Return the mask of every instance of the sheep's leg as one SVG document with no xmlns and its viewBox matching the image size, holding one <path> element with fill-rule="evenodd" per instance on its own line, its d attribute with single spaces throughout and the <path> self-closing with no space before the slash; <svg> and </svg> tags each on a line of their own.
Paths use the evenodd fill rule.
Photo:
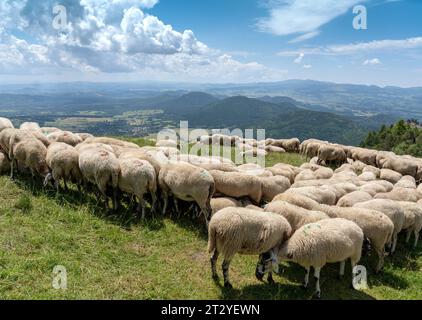
<svg viewBox="0 0 422 320">
<path fill-rule="evenodd" d="M 157 209 L 156 207 L 157 205 L 157 197 L 155 193 L 153 192 L 152 191 L 151 196 L 152 200 L 151 209 L 153 213 L 155 213 Z"/>
<path fill-rule="evenodd" d="M 414 244 L 414 248 L 416 248 L 418 244 L 419 237 L 419 233 L 416 229 L 414 232 L 415 237 Z"/>
<path fill-rule="evenodd" d="M 176 197 L 173 197 L 174 206 L 175 208 L 175 212 L 179 214 L 180 216 L 180 213 L 178 205 L 178 201 Z"/>
<path fill-rule="evenodd" d="M 139 196 L 138 199 L 139 199 L 139 203 L 138 208 L 140 208 L 142 213 L 141 218 L 143 221 L 145 218 L 145 201 L 143 197 L 144 196 Z"/>
<path fill-rule="evenodd" d="M 411 235 L 411 231 L 409 228 L 406 232 L 406 243 L 409 243 Z"/>
<path fill-rule="evenodd" d="M 10 175 L 10 179 L 13 179 L 14 167 L 14 160 L 12 157 L 11 162 L 11 168 Z"/>
<path fill-rule="evenodd" d="M 64 188 L 65 192 L 68 192 L 68 188 L 66 178 L 62 179 L 64 180 Z"/>
<path fill-rule="evenodd" d="M 215 250 L 213 255 L 210 260 L 211 264 L 211 268 L 212 274 L 213 279 L 218 279 L 218 276 L 216 266 L 218 260 L 219 254 L 220 253 L 216 250 Z"/>
<path fill-rule="evenodd" d="M 316 282 L 316 298 L 319 299 L 321 298 L 320 279 L 320 275 L 321 267 L 315 267 L 314 278 L 315 276 Z"/>
<path fill-rule="evenodd" d="M 308 287 L 309 281 L 310 272 L 311 268 L 309 267 L 307 267 L 306 269 L 305 280 L 304 278 L 303 288 L 307 289 L 306 288 Z"/>
<path fill-rule="evenodd" d="M 391 250 L 391 254 L 395 254 L 394 253 L 396 249 L 398 238 L 398 237 L 397 233 L 394 233 L 393 237 L 393 241 Z"/>
<path fill-rule="evenodd" d="M 225 259 L 222 265 L 223 274 L 224 280 L 224 287 L 229 288 L 233 288 L 229 280 L 229 272 L 230 260 L 227 260 Z"/>
<path fill-rule="evenodd" d="M 60 196 L 59 195 L 60 189 L 60 185 L 58 179 L 55 179 L 54 181 L 54 185 L 56 189 L 56 197 Z"/>
<path fill-rule="evenodd" d="M 341 263 L 340 261 L 340 267 L 339 278 L 343 277 L 345 273 L 345 269 L 346 261 L 342 261 Z"/>
<path fill-rule="evenodd" d="M 377 254 L 379 258 L 378 264 L 376 268 L 376 273 L 379 273 L 382 269 L 384 265 L 384 250 L 383 248 L 381 249 L 376 249 Z"/>
<path fill-rule="evenodd" d="M 269 284 L 274 284 L 275 282 L 273 278 L 272 272 L 269 272 L 268 275 L 267 280 Z"/>
<path fill-rule="evenodd" d="M 112 200 L 113 204 L 113 210 L 115 211 L 117 210 L 119 206 L 117 194 L 117 188 L 113 188 L 113 196 Z"/>
<path fill-rule="evenodd" d="M 165 193 L 163 193 L 163 210 L 162 212 L 163 216 L 165 215 L 168 203 L 168 195 Z"/>
</svg>

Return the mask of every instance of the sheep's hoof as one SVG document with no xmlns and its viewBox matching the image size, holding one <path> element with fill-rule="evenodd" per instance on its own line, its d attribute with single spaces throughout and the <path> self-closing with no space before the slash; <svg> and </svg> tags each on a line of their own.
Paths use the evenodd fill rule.
<svg viewBox="0 0 422 320">
<path fill-rule="evenodd" d="M 302 284 L 301 288 L 305 290 L 307 289 L 308 285 L 309 284 L 303 283 Z"/>
<path fill-rule="evenodd" d="M 321 298 L 321 293 L 322 292 L 318 291 L 314 294 L 314 298 L 318 300 L 322 299 Z"/>
<path fill-rule="evenodd" d="M 225 282 L 224 285 L 225 288 L 229 289 L 233 289 L 233 287 L 231 283 L 229 282 Z"/>
</svg>

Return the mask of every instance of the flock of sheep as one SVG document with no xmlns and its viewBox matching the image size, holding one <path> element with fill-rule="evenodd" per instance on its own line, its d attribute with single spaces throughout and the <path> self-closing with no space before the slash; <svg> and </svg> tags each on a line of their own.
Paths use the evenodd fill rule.
<svg viewBox="0 0 422 320">
<path fill-rule="evenodd" d="M 245 156 L 271 152 L 298 152 L 312 160 L 299 167 L 281 163 L 265 168 L 250 163 L 237 166 L 230 159 L 180 154 L 175 140 L 158 141 L 155 147 L 140 147 L 135 144 L 115 139 L 75 133 L 54 128 L 41 128 L 35 123 L 24 123 L 17 130 L 7 118 L 0 118 L 0 173 L 9 172 L 12 178 L 16 170 L 25 173 L 31 173 L 34 179 L 42 178 L 46 187 L 51 181 L 59 193 L 62 180 L 67 191 L 69 181 L 87 190 L 91 187 L 104 198 L 107 209 L 111 198 L 113 209 L 119 208 L 123 196 L 138 203 L 136 211 L 144 217 L 149 212 L 166 214 L 169 209 L 169 199 L 173 200 L 171 211 L 181 213 L 180 205 L 191 203 L 189 211 L 202 216 L 208 229 L 208 250 L 211 255 L 212 277 L 217 278 L 216 261 L 221 254 L 224 259 L 222 266 L 225 286 L 230 287 L 229 266 L 236 253 L 259 255 L 256 276 L 261 281 L 268 272 L 268 282 L 273 282 L 272 273 L 277 272 L 280 259 L 296 262 L 306 269 L 305 288 L 308 284 L 312 266 L 316 280 L 316 293 L 319 298 L 321 292 L 319 282 L 321 268 L 328 263 L 340 262 L 340 275 L 344 275 L 346 261 L 350 259 L 353 268 L 360 260 L 365 241 L 378 255 L 377 272 L 382 270 L 386 248 L 391 255 L 395 252 L 399 232 L 406 232 L 408 242 L 413 233 L 415 248 L 422 228 L 422 185 L 418 185 L 422 178 L 422 160 L 408 156 L 398 156 L 392 153 L 339 145 L 313 139 L 300 143 L 299 139 L 280 140 L 268 139 L 264 141 L 219 135 L 200 137 L 198 144 L 226 144 L 242 149 Z M 336 164 L 336 171 L 326 166 Z"/>
</svg>

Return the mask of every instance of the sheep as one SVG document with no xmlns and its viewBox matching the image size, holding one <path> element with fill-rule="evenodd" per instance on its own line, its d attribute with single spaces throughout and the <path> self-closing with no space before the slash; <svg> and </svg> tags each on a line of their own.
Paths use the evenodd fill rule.
<svg viewBox="0 0 422 320">
<path fill-rule="evenodd" d="M 380 179 L 389 181 L 390 182 L 394 184 L 398 182 L 402 177 L 403 176 L 399 173 L 395 171 L 387 169 L 381 169 L 380 175 Z"/>
<path fill-rule="evenodd" d="M 296 175 L 292 169 L 288 168 L 283 168 L 277 167 L 273 166 L 275 167 L 268 167 L 265 169 L 269 171 L 275 176 L 283 176 L 289 179 L 290 183 L 294 183 L 295 177 Z"/>
<path fill-rule="evenodd" d="M 171 193 L 177 199 L 190 202 L 196 202 L 201 210 L 204 217 L 206 226 L 208 226 L 210 216 L 212 211 L 210 203 L 216 189 L 216 183 L 215 183 L 212 175 L 206 170 L 184 162 L 170 162 L 163 165 L 160 171 L 158 179 L 158 183 L 161 190 L 164 202 L 163 209 L 163 216 L 166 212 L 168 201 L 168 197 Z M 176 211 L 179 212 L 178 207 L 175 199 Z"/>
<path fill-rule="evenodd" d="M 367 165 L 363 168 L 362 173 L 369 172 L 375 173 L 374 174 L 377 179 L 378 177 L 379 179 L 381 171 L 380 169 L 373 166 Z"/>
<path fill-rule="evenodd" d="M 40 131 L 40 127 L 38 123 L 32 122 L 25 122 L 21 124 L 20 127 L 21 130 L 36 131 Z"/>
<path fill-rule="evenodd" d="M 290 224 L 293 232 L 294 232 L 300 228 L 304 225 L 315 222 L 325 219 L 329 219 L 328 215 L 324 213 L 316 211 L 311 211 L 294 205 L 284 201 L 273 201 L 263 208 L 267 212 L 271 212 L 279 214 L 285 217 Z"/>
<path fill-rule="evenodd" d="M 344 196 L 337 202 L 337 206 L 342 207 L 352 207 L 357 203 L 372 200 L 372 196 L 368 193 L 363 191 L 355 191 Z"/>
<path fill-rule="evenodd" d="M 59 129 L 54 127 L 42 127 L 41 126 L 40 131 L 43 135 L 47 136 L 52 133 L 54 132 L 58 132 L 62 130 Z"/>
<path fill-rule="evenodd" d="M 260 149 L 253 149 L 242 152 L 240 154 L 241 157 L 247 157 L 245 158 L 254 157 L 264 157 L 268 155 L 268 153 L 266 150 Z"/>
<path fill-rule="evenodd" d="M 405 220 L 405 215 L 404 211 L 399 203 L 395 201 L 386 199 L 374 199 L 372 200 L 355 204 L 354 207 L 360 208 L 364 208 L 378 211 L 383 213 L 390 218 L 394 225 L 394 230 L 392 240 L 391 253 L 395 253 L 397 242 L 399 232 L 402 230 Z"/>
<path fill-rule="evenodd" d="M 17 132 L 19 132 L 19 129 L 11 128 L 4 128 L 0 133 L 0 150 L 3 150 L 7 156 L 9 155 L 10 145 L 10 138 Z"/>
<path fill-rule="evenodd" d="M 177 148 L 178 146 L 177 142 L 173 140 L 161 140 L 156 143 L 157 148 L 158 147 L 166 147 Z"/>
<path fill-rule="evenodd" d="M 396 157 L 391 157 L 387 159 L 384 163 L 382 167 L 384 169 L 389 169 L 399 173 L 403 175 L 409 175 L 415 178 L 418 170 L 418 168 L 417 164 L 410 160 L 404 159 L 403 157 L 399 157 L 395 156 Z"/>
<path fill-rule="evenodd" d="M 114 154 L 114 152 L 113 148 L 109 145 L 101 143 L 81 143 L 75 147 L 75 150 L 80 153 L 81 153 L 87 150 L 96 149 L 104 149 Z"/>
<path fill-rule="evenodd" d="M 385 192 L 389 192 L 393 190 L 394 186 L 392 183 L 386 180 L 377 180 L 372 182 L 373 183 L 375 183 L 380 185 L 385 188 Z"/>
<path fill-rule="evenodd" d="M 371 150 L 360 148 L 350 148 L 348 157 L 354 160 L 358 160 L 362 162 L 367 165 L 376 166 L 376 160 L 377 152 L 373 150 Z"/>
<path fill-rule="evenodd" d="M 73 147 L 68 145 L 64 143 L 53 143 L 48 147 L 47 151 L 46 160 L 47 164 L 51 171 L 46 177 L 44 181 L 44 186 L 47 186 L 48 182 L 53 178 L 56 189 L 58 195 L 59 191 L 59 180 L 63 178 L 65 190 L 68 191 L 67 182 L 69 180 L 77 183 L 78 188 L 79 188 L 83 179 L 82 174 L 79 168 L 79 153 Z"/>
<path fill-rule="evenodd" d="M 262 189 L 262 180 L 258 177 L 253 176 L 238 172 L 224 172 L 213 170 L 210 173 L 214 179 L 215 183 L 216 192 L 220 193 L 224 195 L 236 198 L 247 196 L 253 201 L 258 204 L 261 202 L 263 192 Z"/>
<path fill-rule="evenodd" d="M 83 141 L 87 140 L 89 138 L 93 138 L 95 137 L 91 134 L 87 133 L 76 133 L 76 135 L 80 137 L 82 140 Z"/>
<path fill-rule="evenodd" d="M 108 208 L 108 204 L 107 187 L 111 187 L 113 191 L 113 196 L 112 200 L 113 204 L 113 210 L 117 210 L 117 195 L 120 171 L 120 164 L 116 156 L 106 148 L 98 146 L 96 147 L 86 148 L 79 152 L 79 167 L 85 180 L 96 185 L 99 191 L 104 196 L 106 211 Z"/>
<path fill-rule="evenodd" d="M 145 219 L 145 203 L 144 198 L 145 194 L 150 193 L 152 198 L 152 210 L 155 210 L 157 187 L 157 178 L 155 169 L 148 161 L 130 157 L 126 158 L 119 158 L 120 172 L 118 179 L 118 185 L 120 190 L 130 195 L 136 196 L 138 200 L 138 204 L 137 211 L 138 213 L 142 211 L 142 219 Z"/>
<path fill-rule="evenodd" d="M 286 150 L 280 147 L 272 146 L 266 146 L 265 149 L 266 152 L 271 153 L 286 153 Z"/>
<path fill-rule="evenodd" d="M 10 162 L 6 154 L 0 151 L 0 174 L 8 172 L 10 172 Z"/>
<path fill-rule="evenodd" d="M 65 131 L 56 131 L 58 132 L 49 133 L 51 134 L 47 135 L 47 139 L 52 142 L 62 142 L 74 147 L 79 144 L 83 142 L 82 138 L 77 135 L 72 133 L 73 132 Z"/>
<path fill-rule="evenodd" d="M 395 185 L 395 187 L 399 187 L 412 189 L 416 189 L 416 181 L 414 177 L 410 176 L 403 176 Z"/>
<path fill-rule="evenodd" d="M 363 184 L 365 185 L 359 187 L 359 190 L 362 191 L 369 193 L 372 196 L 370 197 L 374 197 L 377 193 L 384 193 L 386 192 L 386 188 L 382 185 L 376 182 L 369 182 L 371 183 Z"/>
<path fill-rule="evenodd" d="M 223 255 L 224 259 L 222 266 L 225 287 L 232 288 L 229 278 L 229 266 L 236 253 L 254 255 L 269 256 L 272 261 L 271 267 L 277 268 L 278 266 L 276 255 L 280 247 L 291 235 L 291 227 L 287 220 L 279 214 L 266 212 L 266 213 L 244 208 L 236 208 L 230 207 L 217 212 L 212 218 L 209 225 L 208 240 L 208 252 L 213 255 L 210 260 L 213 279 L 218 279 L 216 266 L 219 255 Z M 263 269 L 256 273 L 256 277 L 261 281 L 263 277 Z M 274 282 L 272 278 L 272 268 L 270 268 L 268 279 L 270 283 Z"/>
<path fill-rule="evenodd" d="M 346 261 L 350 258 L 352 271 L 361 258 L 364 235 L 361 228 L 354 222 L 344 219 L 327 219 L 305 225 L 294 233 L 291 238 L 284 243 L 278 253 L 280 260 L 292 261 L 300 265 L 306 269 L 306 273 L 303 287 L 307 288 L 309 281 L 310 267 L 314 267 L 314 275 L 316 279 L 316 297 L 321 298 L 320 279 L 320 270 L 328 263 L 335 263 L 340 262 L 340 276 L 344 275 Z M 257 269 L 261 266 L 258 265 Z"/>
<path fill-rule="evenodd" d="M 310 169 L 305 169 L 296 176 L 294 182 L 296 183 L 302 181 L 313 180 L 317 180 L 316 174 Z"/>
<path fill-rule="evenodd" d="M 374 172 L 366 171 L 367 172 L 363 172 L 360 176 L 359 174 L 358 179 L 365 182 L 374 181 L 378 178 Z"/>
<path fill-rule="evenodd" d="M 358 190 L 357 186 L 352 183 L 348 182 L 338 182 L 334 180 L 333 180 L 326 184 L 325 183 L 325 187 L 331 190 L 335 193 L 336 197 L 336 203 L 344 196 L 353 192 L 358 191 Z"/>
<path fill-rule="evenodd" d="M 271 146 L 282 148 L 286 151 L 289 152 L 299 152 L 300 146 L 300 140 L 296 138 L 291 138 L 293 139 L 285 139 L 273 140 L 271 144 Z"/>
<path fill-rule="evenodd" d="M 381 270 L 384 264 L 384 256 L 386 244 L 391 243 L 394 230 L 394 224 L 386 215 L 378 211 L 374 210 L 350 207 L 342 207 L 323 205 L 318 204 L 317 202 L 305 196 L 297 194 L 288 195 L 285 193 L 277 196 L 273 201 L 282 200 L 309 210 L 314 210 L 323 212 L 332 218 L 341 218 L 353 221 L 360 227 L 361 227 L 365 235 L 370 241 L 379 258 L 376 270 L 377 274 Z"/>
<path fill-rule="evenodd" d="M 418 243 L 419 235 L 422 228 L 422 205 L 411 202 L 401 201 L 397 203 L 399 203 L 403 208 L 406 219 L 405 225 L 402 227 L 407 231 L 406 242 L 407 243 L 409 242 L 411 234 L 413 233 L 415 237 L 414 244 L 415 249 Z M 410 223 L 407 221 L 410 217 Z M 414 216 L 414 219 L 411 217 Z"/>
<path fill-rule="evenodd" d="M 13 178 L 14 168 L 14 164 L 15 160 L 22 164 L 31 171 L 32 176 L 35 177 L 37 174 L 43 178 L 45 178 L 50 172 L 46 160 L 47 152 L 47 148 L 38 140 L 33 137 L 31 138 L 22 140 L 22 141 L 14 145 L 13 148 L 12 156 L 10 160 L 11 164 L 11 178 Z"/>
<path fill-rule="evenodd" d="M 92 137 L 94 138 L 89 138 L 84 141 L 83 143 L 91 144 L 92 143 L 100 143 L 117 146 L 125 148 L 130 148 L 139 149 L 139 146 L 134 143 L 132 143 L 112 138 L 104 137 Z"/>
<path fill-rule="evenodd" d="M 0 118 L 0 132 L 4 130 L 5 129 L 10 128 L 14 128 L 13 124 L 12 123 L 9 119 L 1 117 Z"/>
<path fill-rule="evenodd" d="M 286 190 L 290 188 L 290 182 L 287 178 L 280 176 L 275 176 L 271 177 L 262 177 L 260 178 L 262 185 L 262 199 L 267 202 L 271 202 L 275 196 L 286 191 Z"/>
<path fill-rule="evenodd" d="M 331 162 L 335 162 L 336 166 L 337 165 L 341 164 L 347 161 L 347 157 L 343 149 L 340 148 L 332 145 L 328 146 L 329 145 L 323 145 L 325 146 L 321 146 L 318 150 L 318 160 L 319 158 L 318 164 L 319 164 L 324 161 L 327 164 Z"/>
<path fill-rule="evenodd" d="M 386 193 L 380 193 L 376 194 L 374 198 L 377 199 L 389 199 L 399 201 L 403 201 L 416 202 L 420 199 L 419 198 L 417 191 L 418 190 L 406 188 L 394 187 L 395 188 L 391 191 Z"/>
<path fill-rule="evenodd" d="M 329 179 L 333 177 L 334 173 L 332 169 L 330 168 L 322 167 L 314 171 L 314 173 L 317 179 Z"/>
<path fill-rule="evenodd" d="M 219 211 L 225 208 L 230 207 L 242 207 L 242 206 L 241 202 L 233 198 L 227 197 L 222 197 L 218 198 L 213 198 L 210 203 L 213 215 Z"/>
<path fill-rule="evenodd" d="M 328 188 L 323 186 L 321 187 L 308 187 L 296 188 L 292 188 L 286 191 L 286 193 L 302 194 L 316 201 L 321 204 L 333 205 L 336 204 L 336 194 Z"/>
</svg>

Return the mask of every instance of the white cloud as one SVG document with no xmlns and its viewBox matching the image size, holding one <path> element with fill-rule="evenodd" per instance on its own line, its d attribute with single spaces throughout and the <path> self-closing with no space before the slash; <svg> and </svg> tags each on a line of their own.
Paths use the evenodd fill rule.
<svg viewBox="0 0 422 320">
<path fill-rule="evenodd" d="M 302 53 L 299 53 L 299 55 L 294 61 L 294 63 L 299 64 L 301 64 L 304 57 L 305 57 L 304 53 L 300 52 Z"/>
<path fill-rule="evenodd" d="M 372 59 L 368 59 L 363 62 L 362 65 L 366 66 L 369 65 L 377 65 L 381 64 L 381 62 L 378 58 L 374 58 Z"/>
<path fill-rule="evenodd" d="M 289 43 L 296 43 L 305 41 L 315 37 L 319 35 L 320 33 L 320 31 L 319 30 L 311 32 L 307 33 L 306 33 L 295 38 L 289 41 Z"/>
<path fill-rule="evenodd" d="M 306 69 L 311 69 L 312 67 L 312 65 L 308 64 L 303 65 L 303 68 Z"/>
<path fill-rule="evenodd" d="M 150 78 L 172 80 L 195 80 L 200 78 L 206 81 L 249 81 L 282 80 L 286 71 L 268 68 L 256 62 L 242 63 L 227 55 L 211 48 L 197 39 L 192 30 L 176 31 L 170 24 L 166 24 L 157 17 L 147 13 L 144 9 L 153 7 L 159 0 L 61 0 L 60 3 L 66 7 L 68 15 L 68 23 L 65 29 L 59 32 L 52 27 L 53 16 L 52 9 L 58 0 L 18 0 L 12 1 L 0 0 L 0 73 L 49 73 L 63 73 L 76 71 L 83 73 L 133 73 L 144 79 Z M 11 31 L 17 29 L 25 35 L 25 40 L 11 36 Z"/>
<path fill-rule="evenodd" d="M 260 19 L 257 26 L 262 31 L 282 36 L 294 34 L 304 34 L 298 38 L 305 40 L 317 35 L 318 29 L 337 17 L 346 13 L 350 8 L 359 3 L 365 2 L 366 0 L 279 0 L 269 0 L 265 1 L 269 10 L 269 16 Z"/>
<path fill-rule="evenodd" d="M 390 39 L 382 40 L 376 40 L 368 42 L 356 43 L 340 45 L 334 45 L 322 47 L 309 48 L 305 48 L 297 50 L 286 51 L 282 51 L 277 54 L 280 56 L 295 56 L 301 53 L 308 55 L 348 55 L 363 52 L 378 51 L 376 52 L 391 51 L 408 50 L 422 48 L 422 37 L 413 37 L 415 38 L 400 39 L 394 40 Z"/>
</svg>

